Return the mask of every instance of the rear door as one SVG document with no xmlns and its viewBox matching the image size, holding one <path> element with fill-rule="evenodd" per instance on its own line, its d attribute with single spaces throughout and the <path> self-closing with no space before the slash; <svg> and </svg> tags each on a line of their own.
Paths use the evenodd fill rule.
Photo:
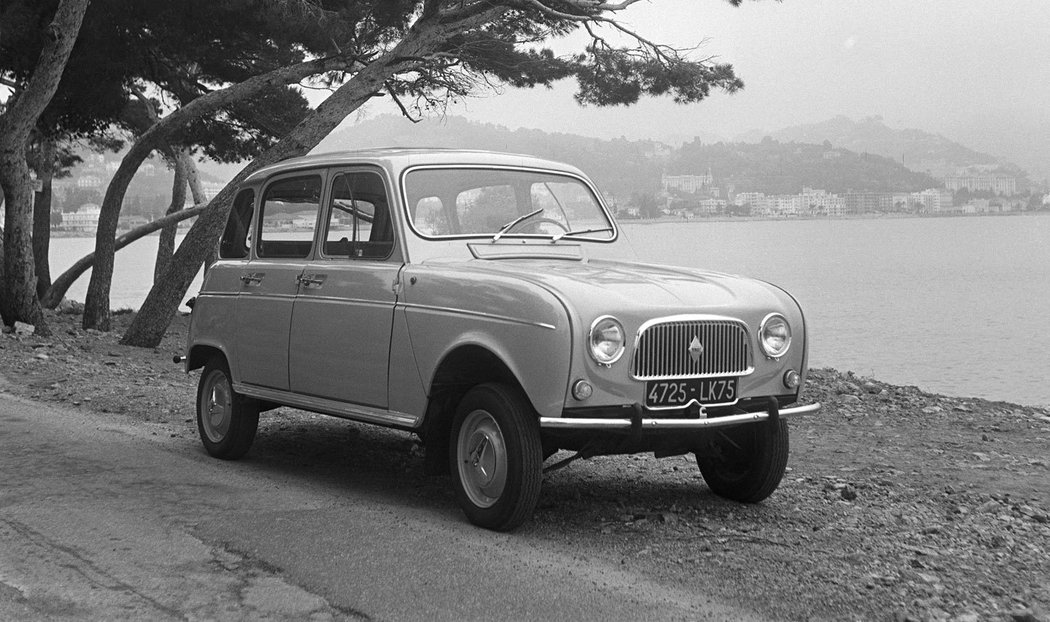
<svg viewBox="0 0 1050 622">
<path fill-rule="evenodd" d="M 360 167 L 332 171 L 320 232 L 317 254 L 304 273 L 292 317 L 290 356 L 291 388 L 293 392 L 381 408 L 388 406 L 387 392 L 390 340 L 396 296 L 394 286 L 403 263 L 401 251 L 395 243 L 386 178 L 379 169 Z"/>
<path fill-rule="evenodd" d="M 252 240 L 251 260 L 246 263 L 241 278 L 241 288 L 237 303 L 237 327 L 236 354 L 243 382 L 264 387 L 283 390 L 289 390 L 289 335 L 294 302 L 300 288 L 300 280 L 312 254 L 325 176 L 324 171 L 301 171 L 280 176 L 270 180 L 264 188 Z"/>
</svg>

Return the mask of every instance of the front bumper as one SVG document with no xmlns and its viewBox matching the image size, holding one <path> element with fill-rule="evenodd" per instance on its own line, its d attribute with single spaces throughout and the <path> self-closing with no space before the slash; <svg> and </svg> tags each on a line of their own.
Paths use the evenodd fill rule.
<svg viewBox="0 0 1050 622">
<path fill-rule="evenodd" d="M 583 418 L 539 417 L 540 427 L 548 429 L 613 430 L 649 429 L 654 430 L 686 429 L 690 430 L 707 429 L 767 421 L 772 417 L 782 418 L 817 412 L 822 404 L 813 404 L 775 410 L 772 414 L 769 410 L 743 413 L 717 417 L 685 419 L 677 418 L 646 418 L 639 416 L 632 418 Z"/>
</svg>

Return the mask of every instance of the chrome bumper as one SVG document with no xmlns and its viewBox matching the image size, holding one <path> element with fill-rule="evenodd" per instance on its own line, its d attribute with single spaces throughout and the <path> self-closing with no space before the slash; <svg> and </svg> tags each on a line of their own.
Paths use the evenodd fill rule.
<svg viewBox="0 0 1050 622">
<path fill-rule="evenodd" d="M 659 419 L 645 418 L 641 419 L 641 429 L 699 429 L 723 427 L 746 423 L 766 421 L 770 416 L 768 411 L 758 411 L 728 416 L 698 419 Z M 540 428 L 563 429 L 623 429 L 628 430 L 632 428 L 632 420 L 628 418 L 605 419 L 585 418 L 540 417 Z M 816 403 L 808 405 L 780 409 L 778 415 L 782 418 L 811 413 L 819 410 L 822 404 Z"/>
</svg>

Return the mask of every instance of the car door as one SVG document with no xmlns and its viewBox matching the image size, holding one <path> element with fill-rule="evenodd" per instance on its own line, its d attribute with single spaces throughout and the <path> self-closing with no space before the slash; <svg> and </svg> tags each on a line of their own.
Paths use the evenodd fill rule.
<svg viewBox="0 0 1050 622">
<path fill-rule="evenodd" d="M 313 245 L 325 176 L 323 171 L 308 171 L 287 174 L 270 180 L 264 189 L 256 220 L 250 261 L 245 264 L 237 306 L 237 336 L 235 350 L 242 382 L 269 388 L 289 390 L 289 336 L 293 307 L 303 273 L 313 252 Z"/>
<path fill-rule="evenodd" d="M 388 406 L 387 392 L 390 341 L 396 297 L 394 285 L 403 264 L 401 251 L 396 245 L 385 178 L 377 168 L 350 168 L 331 172 L 317 255 L 302 276 L 302 285 L 293 310 L 290 350 L 290 375 L 292 392 L 380 408 Z"/>
</svg>

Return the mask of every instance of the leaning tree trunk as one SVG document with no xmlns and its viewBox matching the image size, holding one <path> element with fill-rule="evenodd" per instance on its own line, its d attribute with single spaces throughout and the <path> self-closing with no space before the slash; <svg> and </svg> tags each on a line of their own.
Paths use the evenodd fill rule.
<svg viewBox="0 0 1050 622">
<path fill-rule="evenodd" d="M 42 185 L 42 191 L 36 196 L 34 204 L 32 246 L 37 280 L 36 287 L 37 295 L 40 299 L 46 294 L 51 285 L 51 279 L 49 265 L 49 253 L 51 226 L 51 212 L 53 192 L 53 180 L 55 165 L 55 146 L 53 140 L 43 136 L 40 140 L 40 161 L 37 172 Z"/>
<path fill-rule="evenodd" d="M 55 93 L 80 29 L 89 0 L 61 0 L 52 21 L 47 27 L 40 56 L 26 87 L 10 100 L 10 104 L 0 116 L 0 183 L 6 198 L 6 211 L 4 231 L 4 279 L 0 296 L 0 314 L 6 324 L 21 321 L 35 324 L 38 334 L 50 334 L 36 295 L 36 279 L 31 237 L 33 205 L 26 151 L 30 132 Z"/>
<path fill-rule="evenodd" d="M 183 209 L 186 200 L 187 170 L 186 160 L 189 160 L 187 150 L 183 149 L 176 152 L 174 159 L 173 173 L 172 196 L 166 215 L 171 215 Z M 156 257 L 154 275 L 154 284 L 163 275 L 174 252 L 177 229 L 177 224 L 172 224 L 161 229 Z"/>
<path fill-rule="evenodd" d="M 211 206 L 192 227 L 176 252 L 165 275 L 155 283 L 139 311 L 121 340 L 121 344 L 152 348 L 159 344 L 176 313 L 180 303 L 194 277 L 216 245 L 226 224 L 236 187 L 247 175 L 264 166 L 289 158 L 306 154 L 326 136 L 347 116 L 373 97 L 401 64 L 421 56 L 435 48 L 454 33 L 448 30 L 436 28 L 418 32 L 361 70 L 332 94 L 280 141 L 253 161 L 227 184 L 211 202 Z"/>
</svg>

